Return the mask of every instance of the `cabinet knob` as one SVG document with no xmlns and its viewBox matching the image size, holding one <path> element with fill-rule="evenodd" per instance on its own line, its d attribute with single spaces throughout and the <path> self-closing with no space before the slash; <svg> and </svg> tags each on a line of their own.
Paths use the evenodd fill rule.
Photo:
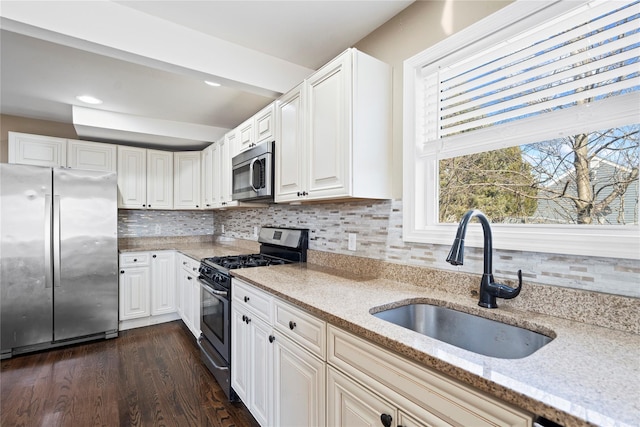
<svg viewBox="0 0 640 427">
<path fill-rule="evenodd" d="M 143 204 L 142 207 L 146 207 L 146 204 Z"/>
<path fill-rule="evenodd" d="M 184 260 L 182 264 L 185 265 L 189 264 L 185 261 Z"/>
<path fill-rule="evenodd" d="M 137 259 L 134 259 L 133 262 L 137 262 Z"/>
<path fill-rule="evenodd" d="M 245 303 L 249 301 L 250 299 L 247 295 L 246 297 L 245 295 L 244 300 Z"/>
<path fill-rule="evenodd" d="M 154 258 L 155 258 L 158 256 L 155 254 L 151 256 Z"/>
<path fill-rule="evenodd" d="M 291 321 L 289 321 L 289 327 L 292 331 L 297 325 L 295 322 Z"/>
<path fill-rule="evenodd" d="M 191 276 L 187 276 L 188 281 L 189 280 L 192 280 L 193 278 Z"/>
<path fill-rule="evenodd" d="M 275 341 L 275 337 L 272 335 L 270 335 L 268 339 L 270 343 L 273 343 Z"/>
<path fill-rule="evenodd" d="M 385 427 L 391 427 L 392 420 L 392 416 L 388 414 L 384 414 L 383 412 L 380 417 L 382 424 Z"/>
<path fill-rule="evenodd" d="M 148 207 L 151 208 L 151 205 L 149 203 Z"/>
<path fill-rule="evenodd" d="M 246 322 L 247 316 L 245 315 L 242 316 L 242 321 L 245 322 Z"/>
<path fill-rule="evenodd" d="M 124 270 L 120 270 L 120 273 L 123 274 L 126 272 Z"/>
</svg>

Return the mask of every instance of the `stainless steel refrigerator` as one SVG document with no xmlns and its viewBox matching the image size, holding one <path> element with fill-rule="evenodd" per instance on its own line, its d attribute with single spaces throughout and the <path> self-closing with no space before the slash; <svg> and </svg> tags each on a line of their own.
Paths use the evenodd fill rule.
<svg viewBox="0 0 640 427">
<path fill-rule="evenodd" d="M 111 338 L 117 336 L 118 324 L 117 186 L 115 173 L 9 164 L 0 164 L 0 358 L 7 358 L 16 354 L 99 338 Z"/>
</svg>

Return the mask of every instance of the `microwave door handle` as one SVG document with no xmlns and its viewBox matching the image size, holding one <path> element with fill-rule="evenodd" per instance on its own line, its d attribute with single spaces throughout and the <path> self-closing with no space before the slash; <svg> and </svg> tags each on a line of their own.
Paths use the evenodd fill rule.
<svg viewBox="0 0 640 427">
<path fill-rule="evenodd" d="M 259 158 L 254 158 L 251 162 L 249 166 L 250 185 L 252 189 L 256 192 L 258 192 L 258 190 L 254 185 L 254 165 L 258 159 Z"/>
</svg>

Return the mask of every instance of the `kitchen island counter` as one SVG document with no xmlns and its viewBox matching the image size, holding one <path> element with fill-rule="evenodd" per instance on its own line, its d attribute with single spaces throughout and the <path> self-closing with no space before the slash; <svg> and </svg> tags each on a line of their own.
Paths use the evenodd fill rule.
<svg viewBox="0 0 640 427">
<path fill-rule="evenodd" d="M 391 280 L 360 276 L 311 264 L 235 269 L 232 274 L 304 309 L 334 325 L 365 338 L 397 353 L 537 415 L 541 415 L 567 427 L 581 425 L 640 426 L 640 385 L 640 335 L 516 309 L 507 305 L 494 310 L 477 307 L 477 297 L 444 290 L 442 286 L 431 288 L 418 286 Z M 534 330 L 553 336 L 554 340 L 530 356 L 520 359 L 500 359 L 484 356 L 464 350 L 374 317 L 371 312 L 402 305 L 409 302 L 426 303 L 441 305 Z"/>
</svg>

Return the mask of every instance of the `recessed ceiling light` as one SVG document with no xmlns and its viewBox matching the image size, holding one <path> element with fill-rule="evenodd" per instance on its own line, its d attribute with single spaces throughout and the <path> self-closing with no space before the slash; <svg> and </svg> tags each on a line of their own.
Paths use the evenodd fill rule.
<svg viewBox="0 0 640 427">
<path fill-rule="evenodd" d="M 103 101 L 90 95 L 80 95 L 75 98 L 82 102 L 89 104 L 101 104 Z"/>
<path fill-rule="evenodd" d="M 210 86 L 217 87 L 221 86 L 220 84 L 212 81 L 205 80 L 205 83 Z"/>
</svg>

